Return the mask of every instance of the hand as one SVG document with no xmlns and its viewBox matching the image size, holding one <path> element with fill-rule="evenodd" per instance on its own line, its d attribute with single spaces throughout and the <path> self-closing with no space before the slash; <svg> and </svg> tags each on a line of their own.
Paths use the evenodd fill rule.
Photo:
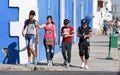
<svg viewBox="0 0 120 75">
<path fill-rule="evenodd" d="M 22 36 L 25 37 L 25 32 L 22 32 Z"/>
<path fill-rule="evenodd" d="M 88 38 L 87 37 L 87 35 L 84 35 L 84 39 Z"/>
<path fill-rule="evenodd" d="M 70 35 L 64 35 L 65 39 L 66 38 Z"/>
</svg>

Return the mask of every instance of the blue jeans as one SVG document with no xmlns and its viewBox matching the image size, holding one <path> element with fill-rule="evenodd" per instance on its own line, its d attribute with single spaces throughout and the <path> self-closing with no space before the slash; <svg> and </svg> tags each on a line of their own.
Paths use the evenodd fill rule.
<svg viewBox="0 0 120 75">
<path fill-rule="evenodd" d="M 26 34 L 25 37 L 27 47 L 33 46 L 35 40 L 34 35 L 35 34 Z"/>
<path fill-rule="evenodd" d="M 46 55 L 47 61 L 52 60 L 54 56 L 54 45 L 47 45 L 45 44 L 45 40 L 43 40 L 46 52 Z"/>
</svg>

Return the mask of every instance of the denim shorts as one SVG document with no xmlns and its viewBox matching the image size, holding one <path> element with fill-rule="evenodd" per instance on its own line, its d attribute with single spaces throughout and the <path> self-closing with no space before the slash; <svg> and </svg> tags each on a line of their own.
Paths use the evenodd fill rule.
<svg viewBox="0 0 120 75">
<path fill-rule="evenodd" d="M 33 46 L 33 45 L 35 41 L 35 35 L 33 34 L 26 34 L 25 37 L 27 47 Z"/>
</svg>

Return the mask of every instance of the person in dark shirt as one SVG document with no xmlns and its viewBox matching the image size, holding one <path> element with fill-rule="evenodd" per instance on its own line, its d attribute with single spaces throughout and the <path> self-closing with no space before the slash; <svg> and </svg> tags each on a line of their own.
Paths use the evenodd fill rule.
<svg viewBox="0 0 120 75">
<path fill-rule="evenodd" d="M 81 24 L 82 24 L 78 29 L 78 37 L 80 38 L 79 41 L 78 45 L 79 47 L 79 53 L 82 63 L 81 67 L 84 68 L 88 69 L 88 65 L 86 64 L 88 64 L 89 54 L 89 50 L 90 42 L 89 38 L 92 37 L 92 30 L 91 29 L 87 24 L 84 18 L 82 21 L 81 19 Z M 84 54 L 85 56 L 85 61 L 84 58 Z"/>
<path fill-rule="evenodd" d="M 108 24 L 107 21 L 104 21 L 103 28 L 103 34 L 107 35 L 108 28 Z"/>
</svg>

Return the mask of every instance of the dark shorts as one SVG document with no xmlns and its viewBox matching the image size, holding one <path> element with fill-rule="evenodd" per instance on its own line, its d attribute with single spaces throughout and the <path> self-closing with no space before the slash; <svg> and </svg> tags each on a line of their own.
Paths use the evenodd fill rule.
<svg viewBox="0 0 120 75">
<path fill-rule="evenodd" d="M 79 54 L 80 56 L 84 56 L 85 54 L 85 59 L 88 59 L 89 57 L 90 50 L 89 46 L 84 46 L 84 45 L 80 43 L 78 44 L 79 48 Z"/>
</svg>

